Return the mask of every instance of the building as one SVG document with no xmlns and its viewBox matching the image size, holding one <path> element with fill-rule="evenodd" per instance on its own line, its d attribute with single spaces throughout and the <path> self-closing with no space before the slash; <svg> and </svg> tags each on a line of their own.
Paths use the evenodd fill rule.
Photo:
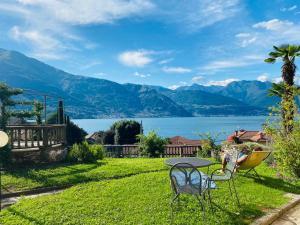
<svg viewBox="0 0 300 225">
<path fill-rule="evenodd" d="M 251 131 L 241 130 L 237 130 L 227 138 L 227 141 L 234 142 L 255 142 L 263 144 L 265 144 L 271 141 L 271 137 L 268 135 L 261 131 Z"/>
<path fill-rule="evenodd" d="M 173 145 L 193 145 L 197 146 L 201 145 L 201 141 L 199 140 L 193 140 L 189 139 L 179 136 L 176 136 L 169 138 L 170 144 Z"/>
</svg>

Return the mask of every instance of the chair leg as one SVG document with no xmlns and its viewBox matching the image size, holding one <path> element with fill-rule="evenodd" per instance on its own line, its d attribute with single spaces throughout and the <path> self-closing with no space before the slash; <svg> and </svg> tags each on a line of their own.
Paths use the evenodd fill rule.
<svg viewBox="0 0 300 225">
<path fill-rule="evenodd" d="M 261 178 L 255 169 L 253 167 L 253 170 L 255 174 L 258 178 L 261 182 L 262 180 Z"/>
<path fill-rule="evenodd" d="M 171 220 L 171 224 L 173 224 L 173 222 L 174 212 L 172 211 L 174 211 L 173 208 L 174 203 L 176 199 L 180 200 L 179 199 L 180 194 L 178 193 L 176 194 L 175 195 L 171 200 L 171 216 L 170 214 Z"/>
<path fill-rule="evenodd" d="M 254 169 L 255 168 L 252 168 L 248 170 L 243 174 L 246 175 Z"/>
<path fill-rule="evenodd" d="M 255 169 L 256 168 L 252 168 L 250 169 L 245 173 L 243 174 L 246 175 L 252 171 L 253 171 L 256 176 L 259 180 L 263 180 L 261 178 Z"/>
<path fill-rule="evenodd" d="M 231 196 L 233 196 L 233 194 L 231 188 L 230 180 L 226 181 L 228 182 L 228 184 Z"/>
<path fill-rule="evenodd" d="M 240 203 L 237 192 L 235 186 L 234 179 L 230 179 L 232 180 L 232 183 L 235 194 L 237 201 L 238 207 L 240 207 Z"/>
<path fill-rule="evenodd" d="M 210 190 L 209 188 L 208 193 L 208 198 L 210 206 L 212 212 L 214 212 L 212 201 Z"/>
<path fill-rule="evenodd" d="M 203 195 L 201 200 L 201 198 L 201 197 L 197 195 L 195 195 L 195 196 L 198 201 L 200 205 L 202 210 L 203 224 L 206 224 L 205 211 L 205 207 L 203 203 L 204 202 Z M 202 200 L 203 199 L 203 202 Z"/>
</svg>

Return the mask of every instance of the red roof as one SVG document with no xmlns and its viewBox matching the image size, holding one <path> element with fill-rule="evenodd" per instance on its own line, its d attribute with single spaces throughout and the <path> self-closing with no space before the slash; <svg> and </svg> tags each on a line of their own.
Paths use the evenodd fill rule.
<svg viewBox="0 0 300 225">
<path fill-rule="evenodd" d="M 254 131 L 238 130 L 240 131 L 235 131 L 232 135 L 228 136 L 227 140 L 233 140 L 234 137 L 236 137 L 240 140 L 244 142 L 246 141 L 259 142 L 265 142 L 270 140 L 272 138 L 261 131 Z"/>
<path fill-rule="evenodd" d="M 193 140 L 189 139 L 179 136 L 176 136 L 172 137 L 169 139 L 171 144 L 174 145 L 200 145 L 201 143 L 201 141 L 199 140 Z"/>
</svg>

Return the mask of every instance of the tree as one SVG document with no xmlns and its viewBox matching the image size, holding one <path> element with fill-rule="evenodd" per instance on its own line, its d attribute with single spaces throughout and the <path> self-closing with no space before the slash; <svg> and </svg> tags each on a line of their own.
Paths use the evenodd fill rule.
<svg viewBox="0 0 300 225">
<path fill-rule="evenodd" d="M 269 58 L 265 59 L 265 62 L 270 63 L 275 63 L 278 58 L 282 59 L 283 63 L 282 67 L 282 77 L 283 81 L 282 90 L 283 92 L 281 96 L 282 99 L 281 104 L 281 113 L 283 126 L 285 134 L 290 134 L 293 129 L 293 124 L 294 114 L 296 110 L 296 105 L 294 101 L 295 94 L 294 81 L 296 69 L 295 60 L 296 57 L 300 56 L 300 46 L 292 45 L 283 45 L 279 47 L 273 46 L 274 51 L 269 53 Z"/>
<path fill-rule="evenodd" d="M 115 134 L 114 139 L 114 143 L 122 145 L 123 144 L 133 144 L 137 142 L 137 135 L 141 133 L 141 127 L 139 122 L 132 120 L 121 120 L 116 122 L 112 125 L 111 130 L 113 130 Z"/>
<path fill-rule="evenodd" d="M 37 101 L 34 101 L 33 104 L 33 114 L 35 115 L 36 123 L 39 125 L 43 124 L 42 123 L 42 112 L 44 108 L 44 106 L 41 102 Z"/>
<path fill-rule="evenodd" d="M 18 101 L 13 99 L 12 97 L 15 96 L 19 95 L 23 93 L 23 90 L 21 89 L 16 88 L 12 88 L 8 86 L 4 83 L 0 83 L 0 114 L 1 112 L 0 119 L 0 129 L 4 130 L 5 132 L 10 117 L 12 117 L 12 116 L 21 118 L 30 117 L 34 114 L 33 113 L 28 111 L 20 111 L 12 110 L 11 108 L 17 105 L 27 105 L 30 103 L 23 101 Z"/>
</svg>

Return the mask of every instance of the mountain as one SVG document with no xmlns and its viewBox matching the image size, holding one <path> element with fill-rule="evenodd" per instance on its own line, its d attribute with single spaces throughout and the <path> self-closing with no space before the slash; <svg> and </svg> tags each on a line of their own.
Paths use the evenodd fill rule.
<svg viewBox="0 0 300 225">
<path fill-rule="evenodd" d="M 19 87 L 25 89 L 31 89 L 40 92 L 46 93 L 50 96 L 54 96 L 63 98 L 65 102 L 67 112 L 74 118 L 97 118 L 120 117 L 134 117 L 143 116 L 147 117 L 170 116 L 191 116 L 192 114 L 184 109 L 183 107 L 177 104 L 167 97 L 153 90 L 149 91 L 139 90 L 131 90 L 120 84 L 108 80 L 92 78 L 81 76 L 73 75 L 57 69 L 32 58 L 27 57 L 21 53 L 0 49 L 0 68 L 1 80 L 14 87 Z M 49 97 L 52 101 L 49 110 L 53 110 L 56 103 L 54 98 Z M 38 98 L 40 96 L 33 96 Z"/>
<path fill-rule="evenodd" d="M 236 81 L 232 82 L 226 86 L 206 86 L 195 84 L 188 86 L 181 87 L 175 90 L 200 90 L 216 94 L 220 94 L 220 95 L 236 99 L 248 105 L 260 108 L 267 108 L 275 105 L 281 100 L 276 97 L 272 97 L 268 96 L 268 89 L 270 89 L 273 83 L 269 82 L 264 82 L 253 80 L 249 81 L 243 80 L 241 81 Z"/>
<path fill-rule="evenodd" d="M 234 85 L 227 90 L 227 87 L 213 86 L 208 87 L 194 84 L 196 85 L 173 90 L 158 86 L 129 84 L 121 84 L 103 79 L 99 79 L 70 74 L 50 66 L 35 59 L 26 56 L 18 52 L 0 49 L 0 80 L 11 86 L 23 88 L 25 91 L 23 97 L 29 99 L 42 99 L 41 94 L 47 93 L 48 111 L 54 111 L 59 97 L 64 99 L 66 111 L 74 118 L 105 118 L 128 117 L 181 117 L 203 115 L 256 115 L 265 113 L 265 109 L 249 103 L 251 96 L 250 88 L 246 93 L 247 99 L 244 95 L 243 85 L 236 84 L 236 91 Z M 254 90 L 255 86 L 248 85 Z M 259 102 L 258 98 L 255 102 Z"/>
<path fill-rule="evenodd" d="M 176 89 L 177 90 L 181 91 L 183 90 L 187 90 L 187 91 L 191 90 L 195 91 L 199 90 L 212 93 L 216 93 L 220 91 L 224 88 L 223 86 L 219 86 L 215 85 L 207 86 L 196 84 L 195 83 L 190 86 L 182 86 Z"/>
</svg>

